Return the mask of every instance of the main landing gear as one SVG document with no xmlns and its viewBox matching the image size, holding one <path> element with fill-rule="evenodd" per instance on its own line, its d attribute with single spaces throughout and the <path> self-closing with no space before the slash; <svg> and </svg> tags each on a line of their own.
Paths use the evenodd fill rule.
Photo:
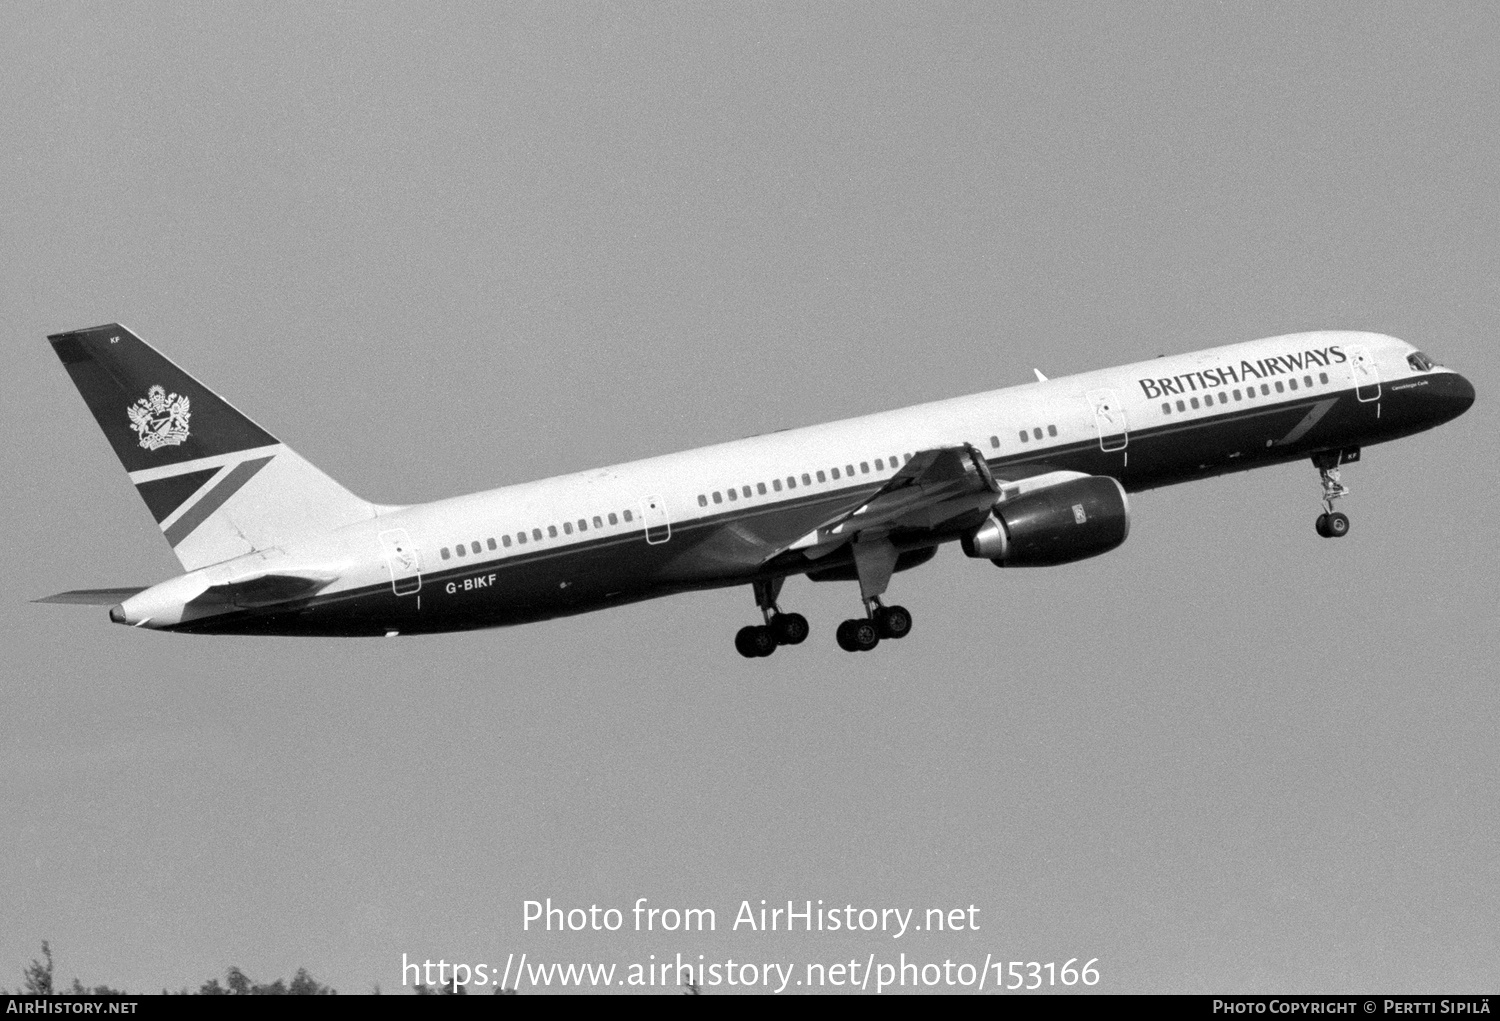
<svg viewBox="0 0 1500 1021">
<path fill-rule="evenodd" d="M 903 606 L 883 606 L 880 597 L 886 590 L 899 553 L 887 537 L 862 533 L 852 545 L 852 553 L 861 592 L 861 598 L 866 610 L 866 617 L 846 620 L 836 630 L 836 639 L 841 649 L 852 652 L 868 651 L 876 647 L 882 639 L 901 639 L 911 631 L 912 616 Z"/>
<path fill-rule="evenodd" d="M 905 637 L 912 629 L 912 615 L 902 606 L 885 606 L 881 600 L 895 566 L 898 552 L 886 536 L 868 538 L 862 533 L 851 546 L 866 616 L 843 621 L 836 630 L 837 643 L 844 650 L 854 652 L 872 650 L 884 639 L 898 640 Z M 754 582 L 755 599 L 765 618 L 765 624 L 744 627 L 736 634 L 735 645 L 741 655 L 750 658 L 769 657 L 779 646 L 801 644 L 809 634 L 808 621 L 800 614 L 782 612 L 776 603 L 784 578 Z"/>
<path fill-rule="evenodd" d="M 1318 534 L 1325 538 L 1340 538 L 1348 533 L 1350 526 L 1349 518 L 1344 513 L 1333 512 L 1333 501 L 1348 494 L 1351 490 L 1340 481 L 1340 464 L 1359 460 L 1358 447 L 1347 450 L 1321 452 L 1312 456 L 1313 464 L 1319 469 L 1323 495 L 1324 513 L 1316 518 L 1315 528 Z"/>
<path fill-rule="evenodd" d="M 910 632 L 912 625 L 912 616 L 903 606 L 883 606 L 876 596 L 867 601 L 867 617 L 846 620 L 840 624 L 836 632 L 836 640 L 841 648 L 850 652 L 870 651 L 884 638 L 895 640 L 903 638 Z"/>
<path fill-rule="evenodd" d="M 753 586 L 757 603 L 763 614 L 766 624 L 743 627 L 736 635 L 735 646 L 741 655 L 750 658 L 770 656 L 780 645 L 798 645 L 807 638 L 810 628 L 805 616 L 797 613 L 783 613 L 775 603 L 784 579 L 777 578 L 772 580 L 755 582 Z"/>
</svg>

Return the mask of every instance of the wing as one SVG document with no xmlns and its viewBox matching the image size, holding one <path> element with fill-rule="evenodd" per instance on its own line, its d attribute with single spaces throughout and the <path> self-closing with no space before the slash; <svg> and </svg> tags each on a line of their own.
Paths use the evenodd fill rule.
<svg viewBox="0 0 1500 1021">
<path fill-rule="evenodd" d="M 989 508 L 999 498 L 1000 488 L 979 451 L 970 445 L 918 451 L 876 494 L 841 510 L 798 539 L 773 551 L 765 560 L 798 549 L 811 559 L 819 559 L 841 547 L 860 532 L 888 532 L 895 529 L 936 529 L 959 518 L 970 517 Z"/>
</svg>

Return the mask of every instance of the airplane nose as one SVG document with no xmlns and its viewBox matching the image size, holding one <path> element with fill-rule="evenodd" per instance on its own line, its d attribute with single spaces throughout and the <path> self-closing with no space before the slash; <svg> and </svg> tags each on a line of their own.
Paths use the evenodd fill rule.
<svg viewBox="0 0 1500 1021">
<path fill-rule="evenodd" d="M 1449 372 L 1442 374 L 1441 378 L 1435 379 L 1436 391 L 1433 395 L 1443 403 L 1444 420 L 1450 420 L 1459 416 L 1469 409 L 1475 401 L 1476 394 L 1473 385 L 1464 377 L 1457 373 Z"/>
<path fill-rule="evenodd" d="M 109 618 L 112 622 L 120 624 L 126 623 L 126 618 L 122 605 L 117 604 L 109 612 Z"/>
</svg>

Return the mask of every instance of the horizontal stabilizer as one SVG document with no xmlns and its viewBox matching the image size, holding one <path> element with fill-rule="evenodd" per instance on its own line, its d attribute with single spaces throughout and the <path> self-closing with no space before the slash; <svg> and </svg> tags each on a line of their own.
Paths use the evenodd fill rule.
<svg viewBox="0 0 1500 1021">
<path fill-rule="evenodd" d="M 237 579 L 210 587 L 198 598 L 202 601 L 218 601 L 244 607 L 255 607 L 275 604 L 313 595 L 337 579 L 335 574 L 289 573 L 268 573 Z"/>
<path fill-rule="evenodd" d="M 74 604 L 81 605 L 115 605 L 144 591 L 144 587 L 115 588 L 72 590 L 33 600 L 36 603 Z"/>
</svg>

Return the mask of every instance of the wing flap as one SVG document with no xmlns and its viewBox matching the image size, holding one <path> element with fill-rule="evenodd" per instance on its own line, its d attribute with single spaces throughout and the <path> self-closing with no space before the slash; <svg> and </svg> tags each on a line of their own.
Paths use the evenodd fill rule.
<svg viewBox="0 0 1500 1021">
<path fill-rule="evenodd" d="M 847 542 L 858 532 L 899 528 L 935 528 L 954 518 L 987 507 L 997 499 L 1000 490 L 980 452 L 971 445 L 919 451 L 874 495 L 843 509 L 795 541 L 774 551 L 766 560 L 791 550 L 800 550 L 811 559 L 822 558 Z"/>
</svg>

